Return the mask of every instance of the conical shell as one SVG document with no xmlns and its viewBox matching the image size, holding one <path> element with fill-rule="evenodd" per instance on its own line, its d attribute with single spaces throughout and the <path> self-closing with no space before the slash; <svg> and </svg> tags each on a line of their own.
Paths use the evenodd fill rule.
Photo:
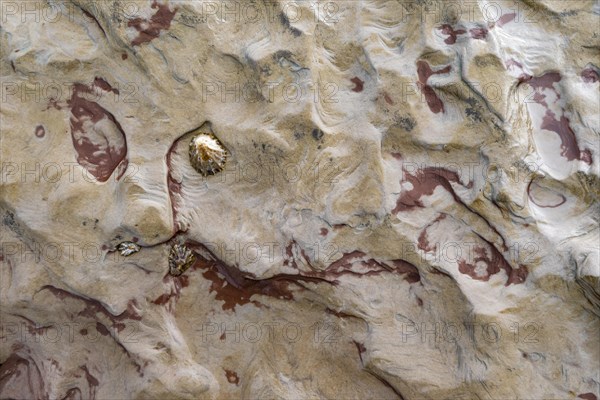
<svg viewBox="0 0 600 400">
<path fill-rule="evenodd" d="M 184 273 L 188 269 L 192 266 L 195 261 L 195 257 L 190 249 L 184 245 L 176 244 L 171 247 L 169 255 L 169 271 L 171 275 L 178 276 Z"/>
<path fill-rule="evenodd" d="M 213 175 L 222 170 L 225 164 L 227 156 L 227 151 L 218 139 L 214 135 L 207 133 L 200 133 L 192 138 L 189 149 L 190 162 L 195 170 L 204 176 Z"/>
</svg>

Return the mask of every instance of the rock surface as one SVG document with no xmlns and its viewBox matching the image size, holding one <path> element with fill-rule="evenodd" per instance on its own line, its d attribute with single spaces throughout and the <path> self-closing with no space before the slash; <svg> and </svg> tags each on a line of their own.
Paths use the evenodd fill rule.
<svg viewBox="0 0 600 400">
<path fill-rule="evenodd" d="M 599 5 L 593 1 L 428 1 L 242 2 L 76 0 L 19 2 L 1 1 L 0 58 L 2 92 L 1 139 L 0 398 L 39 399 L 518 399 L 596 399 L 600 396 L 599 179 Z M 229 152 L 224 171 L 204 177 L 190 166 L 188 143 L 197 131 L 214 134 Z M 194 252 L 195 263 L 179 277 L 169 275 L 169 250 L 178 243 Z M 124 241 L 141 247 L 125 257 L 118 248 Z"/>
</svg>

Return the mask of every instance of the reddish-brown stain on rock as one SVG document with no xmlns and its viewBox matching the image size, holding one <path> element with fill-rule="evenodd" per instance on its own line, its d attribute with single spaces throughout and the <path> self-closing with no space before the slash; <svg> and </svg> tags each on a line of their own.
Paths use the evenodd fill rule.
<svg viewBox="0 0 600 400">
<path fill-rule="evenodd" d="M 518 269 L 513 269 L 500 252 L 496 248 L 493 244 L 482 238 L 484 244 L 473 246 L 473 255 L 471 260 L 462 259 L 458 260 L 459 272 L 467 275 L 476 280 L 488 281 L 492 275 L 498 274 L 502 270 L 506 271 L 507 277 L 506 287 L 512 284 L 517 284 L 524 283 L 528 275 L 528 271 L 526 267 L 520 264 Z M 483 264 L 484 268 L 478 268 L 477 263 Z"/>
<path fill-rule="evenodd" d="M 125 311 L 118 315 L 111 314 L 98 300 L 86 298 L 55 287 L 50 285 L 45 285 L 40 290 L 48 290 L 56 297 L 63 301 L 68 298 L 80 301 L 84 304 L 84 308 L 77 315 L 96 319 L 98 314 L 105 317 L 112 322 L 112 326 L 120 332 L 125 328 L 124 322 L 128 320 L 141 320 L 142 318 L 137 312 L 137 302 L 134 300 L 130 300 Z"/>
<path fill-rule="evenodd" d="M 547 97 L 543 90 L 550 90 L 554 92 L 558 100 L 562 95 L 556 84 L 561 81 L 562 77 L 558 72 L 549 72 L 537 77 L 526 76 L 520 81 L 526 83 L 535 90 L 533 100 L 544 107 L 546 111 L 539 128 L 554 132 L 558 135 L 561 141 L 561 150 L 560 155 L 570 161 L 575 160 L 579 160 L 588 164 L 592 163 L 591 151 L 588 149 L 580 150 L 575 133 L 570 126 L 570 121 L 564 114 L 565 109 L 561 109 L 563 114 L 558 119 L 555 113 L 551 110 L 546 100 Z"/>
<path fill-rule="evenodd" d="M 509 13 L 501 16 L 495 23 L 498 27 L 501 27 L 505 25 L 514 20 L 515 20 L 516 16 L 516 13 Z"/>
<path fill-rule="evenodd" d="M 171 299 L 178 300 L 181 294 L 182 289 L 189 286 L 189 276 L 187 275 L 173 276 L 168 274 L 163 278 L 163 282 L 171 284 L 170 285 L 169 293 L 164 293 L 151 302 L 154 304 L 159 305 L 164 305 L 169 303 Z"/>
<path fill-rule="evenodd" d="M 96 329 L 101 335 L 106 336 L 110 334 L 108 328 L 99 322 L 96 322 Z"/>
<path fill-rule="evenodd" d="M 425 97 L 427 104 L 431 111 L 435 113 L 444 112 L 444 106 L 442 100 L 437 95 L 431 86 L 427 84 L 429 77 L 435 74 L 440 74 L 447 73 L 451 70 L 451 66 L 447 66 L 442 69 L 437 71 L 433 71 L 427 62 L 420 59 L 417 63 L 418 84 Z"/>
<path fill-rule="evenodd" d="M 79 368 L 84 371 L 85 377 L 88 384 L 88 396 L 87 398 L 91 399 L 95 399 L 96 392 L 98 385 L 99 387 L 99 382 L 97 378 L 92 375 L 89 371 L 86 365 L 83 365 L 79 367 Z"/>
<path fill-rule="evenodd" d="M 100 182 L 105 182 L 119 166 L 117 180 L 121 177 L 127 168 L 127 146 L 125 134 L 121 126 L 112 114 L 97 103 L 88 99 L 86 95 L 98 95 L 97 89 L 118 93 L 118 89 L 114 89 L 104 79 L 96 78 L 91 86 L 76 83 L 73 87 L 72 97 L 67 102 L 70 108 L 70 125 L 73 145 L 77 155 L 77 162 L 90 173 Z"/>
<path fill-rule="evenodd" d="M 487 38 L 488 30 L 485 28 L 481 27 L 477 27 L 469 30 L 469 32 L 472 38 L 480 40 L 484 40 Z"/>
<path fill-rule="evenodd" d="M 384 98 L 387 104 L 392 105 L 394 105 L 395 104 L 392 99 L 387 92 L 383 92 Z"/>
<path fill-rule="evenodd" d="M 432 167 L 418 169 L 414 175 L 404 170 L 405 182 L 410 182 L 413 187 L 409 190 L 403 190 L 397 201 L 396 207 L 391 212 L 395 214 L 401 211 L 405 211 L 417 208 L 423 208 L 424 206 L 421 200 L 421 196 L 430 196 L 438 186 L 441 186 L 449 192 L 457 202 L 462 203 L 451 186 L 450 182 L 461 183 L 457 173 L 444 168 Z M 464 187 L 472 187 L 472 181 Z"/>
<path fill-rule="evenodd" d="M 224 369 L 227 380 L 229 383 L 237 385 L 239 384 L 240 380 L 236 372 L 231 370 L 225 369 Z"/>
<path fill-rule="evenodd" d="M 35 129 L 35 136 L 39 138 L 43 138 L 45 135 L 46 134 L 45 129 L 43 125 L 37 125 Z"/>
<path fill-rule="evenodd" d="M 337 260 L 329 265 L 325 271 L 325 277 L 339 277 L 345 275 L 351 275 L 360 277 L 364 276 L 377 275 L 386 272 L 396 273 L 401 275 L 405 275 L 405 279 L 410 283 L 415 283 L 420 281 L 420 275 L 417 268 L 413 264 L 401 259 L 386 261 L 382 261 L 369 257 L 366 253 L 356 250 L 349 253 L 345 253 Z"/>
<path fill-rule="evenodd" d="M 293 294 L 291 284 L 297 286 L 299 291 L 304 288 L 304 283 L 326 283 L 332 285 L 338 285 L 336 278 L 345 275 L 351 275 L 361 277 L 367 275 L 376 275 L 387 272 L 405 275 L 405 279 L 410 283 L 420 282 L 420 277 L 417 267 L 404 260 L 390 260 L 391 265 L 368 257 L 364 252 L 358 251 L 343 254 L 341 258 L 333 262 L 323 271 L 313 269 L 301 248 L 299 252 L 312 270 L 306 271 L 301 271 L 297 274 L 281 274 L 259 280 L 220 260 L 203 244 L 189 240 L 186 245 L 196 253 L 196 261 L 190 269 L 195 270 L 200 269 L 204 278 L 211 281 L 210 291 L 216 293 L 215 299 L 223 301 L 222 309 L 235 311 L 237 305 L 252 304 L 258 307 L 263 306 L 259 301 L 251 299 L 253 295 L 262 295 L 284 300 L 293 300 Z M 288 257 L 287 264 L 298 268 L 291 247 L 287 246 Z"/>
<path fill-rule="evenodd" d="M 457 29 L 455 30 L 451 25 L 447 24 L 442 24 L 438 29 L 444 34 L 449 36 L 443 41 L 447 44 L 452 44 L 456 43 L 457 36 L 466 33 L 466 29 Z"/>
<path fill-rule="evenodd" d="M 594 83 L 599 81 L 599 75 L 597 71 L 591 68 L 587 68 L 583 70 L 582 69 L 581 76 L 584 82 L 589 83 Z"/>
<path fill-rule="evenodd" d="M 399 259 L 397 260 L 391 260 L 392 264 L 396 272 L 400 274 L 406 274 L 405 280 L 409 283 L 415 283 L 420 282 L 421 279 L 419 271 L 414 265 L 404 260 Z"/>
<path fill-rule="evenodd" d="M 138 46 L 144 43 L 148 43 L 159 37 L 161 31 L 169 29 L 172 21 L 177 11 L 177 6 L 171 11 L 167 4 L 160 4 L 155 0 L 150 8 L 158 10 L 151 16 L 150 20 L 143 18 L 136 18 L 128 21 L 128 27 L 134 27 L 138 32 L 138 36 L 130 42 L 134 46 Z"/>
<path fill-rule="evenodd" d="M 41 399 L 49 399 L 48 393 L 46 392 L 45 385 L 40 369 L 35 361 L 27 355 L 12 353 L 0 366 L 0 393 L 6 398 Z"/>
<path fill-rule="evenodd" d="M 539 207 L 546 208 L 555 208 L 560 206 L 565 203 L 567 199 L 565 196 L 560 193 L 553 191 L 552 191 L 556 198 L 560 198 L 560 201 L 557 202 L 553 204 L 542 204 L 537 202 L 535 198 L 536 197 L 531 194 L 531 189 L 532 185 L 540 186 L 532 180 L 528 185 L 527 190 L 528 197 L 533 203 Z M 544 190 L 548 190 L 549 192 L 549 189 L 543 188 Z"/>
<path fill-rule="evenodd" d="M 350 80 L 355 85 L 352 89 L 352 91 L 357 92 L 361 92 L 363 89 L 364 81 L 357 77 L 355 77 Z"/>
<path fill-rule="evenodd" d="M 291 283 L 306 282 L 321 282 L 326 280 L 321 278 L 308 276 L 284 274 L 261 280 L 252 279 L 236 268 L 228 265 L 219 259 L 205 246 L 200 243 L 189 241 L 185 244 L 196 253 L 196 261 L 190 269 L 194 270 L 198 269 L 203 270 L 203 277 L 211 281 L 210 291 L 216 293 L 215 298 L 224 302 L 221 309 L 235 311 L 236 306 L 252 303 L 256 306 L 262 306 L 259 302 L 250 298 L 254 295 L 262 295 L 285 300 L 293 300 L 293 292 L 289 287 Z"/>
</svg>

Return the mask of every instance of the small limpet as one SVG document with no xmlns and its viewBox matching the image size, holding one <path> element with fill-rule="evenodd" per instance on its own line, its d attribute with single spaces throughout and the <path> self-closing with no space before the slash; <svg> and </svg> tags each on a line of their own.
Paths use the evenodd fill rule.
<svg viewBox="0 0 600 400">
<path fill-rule="evenodd" d="M 131 242 L 123 242 L 119 244 L 117 248 L 122 256 L 128 256 L 139 251 L 140 250 L 140 246 L 135 243 Z"/>
<path fill-rule="evenodd" d="M 187 246 L 180 244 L 176 244 L 171 247 L 169 255 L 169 272 L 171 275 L 178 276 L 182 274 L 193 265 L 195 261 L 195 257 L 192 252 Z"/>
<path fill-rule="evenodd" d="M 194 136 L 191 141 L 189 147 L 189 152 L 190 162 L 195 170 L 204 176 L 213 175 L 223 170 L 227 156 L 227 152 L 225 148 L 215 136 L 209 133 L 201 133 Z"/>
</svg>

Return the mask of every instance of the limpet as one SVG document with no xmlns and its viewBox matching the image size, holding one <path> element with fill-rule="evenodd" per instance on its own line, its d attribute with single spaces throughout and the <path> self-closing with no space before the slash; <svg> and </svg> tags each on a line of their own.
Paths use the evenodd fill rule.
<svg viewBox="0 0 600 400">
<path fill-rule="evenodd" d="M 178 276 L 184 273 L 195 261 L 195 257 L 190 249 L 186 246 L 182 244 L 176 244 L 171 247 L 169 255 L 169 272 L 171 275 Z"/>
<path fill-rule="evenodd" d="M 189 147 L 189 152 L 190 162 L 195 170 L 204 176 L 213 175 L 223 170 L 227 156 L 227 152 L 225 148 L 215 136 L 209 133 L 201 133 L 194 136 L 191 141 Z"/>
<path fill-rule="evenodd" d="M 140 250 L 140 246 L 135 243 L 131 242 L 123 242 L 119 244 L 117 248 L 122 256 L 128 256 L 139 251 Z"/>
</svg>

